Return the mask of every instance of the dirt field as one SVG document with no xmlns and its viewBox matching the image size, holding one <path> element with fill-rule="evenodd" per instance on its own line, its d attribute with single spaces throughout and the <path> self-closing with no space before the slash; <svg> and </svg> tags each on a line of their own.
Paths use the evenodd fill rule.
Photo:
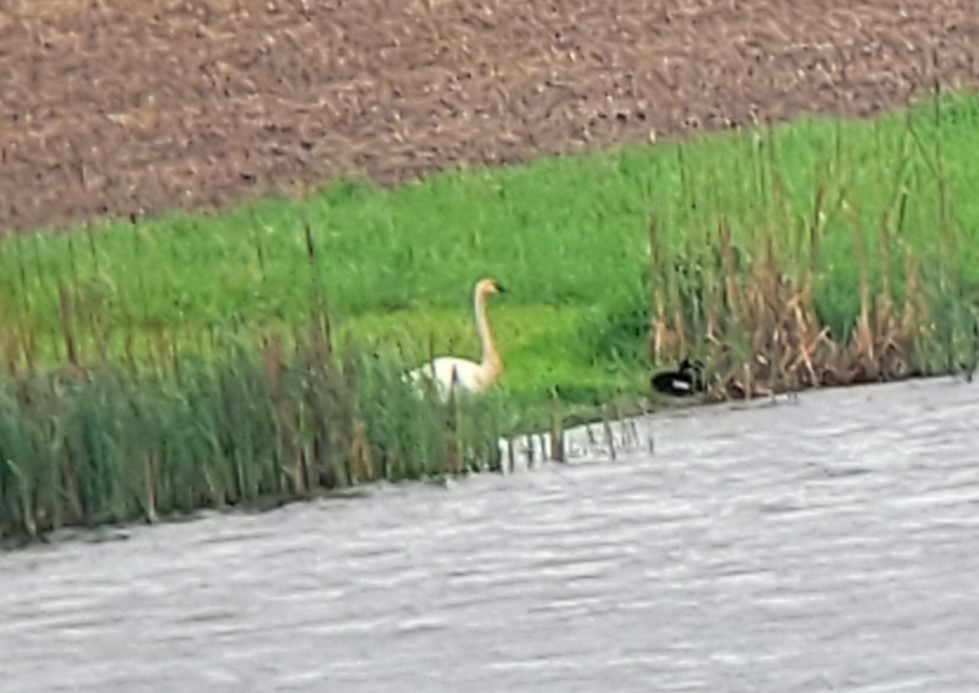
<svg viewBox="0 0 979 693">
<path fill-rule="evenodd" d="M 537 155 L 659 136 L 672 136 L 692 128 L 715 129 L 816 111 L 867 114 L 927 89 L 935 76 L 950 85 L 979 83 L 979 14 L 969 0 L 511 0 L 0 0 L 0 229 L 12 230 L 77 221 L 99 215 L 224 203 L 258 190 L 360 171 L 388 184 L 460 162 L 511 162 Z"/>
</svg>

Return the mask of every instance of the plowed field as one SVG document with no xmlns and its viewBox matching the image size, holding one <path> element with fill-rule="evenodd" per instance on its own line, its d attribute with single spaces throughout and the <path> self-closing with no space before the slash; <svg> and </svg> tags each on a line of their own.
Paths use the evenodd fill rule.
<svg viewBox="0 0 979 693">
<path fill-rule="evenodd" d="M 460 163 L 509 163 L 545 154 L 681 134 L 687 130 L 728 128 L 810 112 L 864 114 L 904 102 L 939 81 L 955 86 L 979 83 L 979 13 L 973 0 L 526 0 L 472 2 L 441 0 L 0 0 L 0 230 L 73 223 L 93 216 L 222 204 L 257 191 L 361 172 L 388 184 Z"/>
</svg>

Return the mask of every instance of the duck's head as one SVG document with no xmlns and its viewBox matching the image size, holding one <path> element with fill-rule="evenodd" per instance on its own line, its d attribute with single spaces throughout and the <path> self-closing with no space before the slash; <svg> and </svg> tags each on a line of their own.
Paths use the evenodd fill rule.
<svg viewBox="0 0 979 693">
<path fill-rule="evenodd" d="M 688 358 L 684 358 L 679 367 L 679 372 L 684 373 L 688 373 L 693 371 L 700 372 L 704 371 L 704 364 L 699 360 L 692 361 Z"/>
</svg>

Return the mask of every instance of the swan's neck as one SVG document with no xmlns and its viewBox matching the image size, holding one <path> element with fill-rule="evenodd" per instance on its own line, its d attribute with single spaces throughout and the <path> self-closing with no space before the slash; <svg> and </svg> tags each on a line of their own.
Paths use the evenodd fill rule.
<svg viewBox="0 0 979 693">
<path fill-rule="evenodd" d="M 502 360 L 496 347 L 486 314 L 486 296 L 478 293 L 475 297 L 475 311 L 476 323 L 481 345 L 482 353 L 481 365 L 487 376 L 494 379 L 502 370 Z"/>
</svg>

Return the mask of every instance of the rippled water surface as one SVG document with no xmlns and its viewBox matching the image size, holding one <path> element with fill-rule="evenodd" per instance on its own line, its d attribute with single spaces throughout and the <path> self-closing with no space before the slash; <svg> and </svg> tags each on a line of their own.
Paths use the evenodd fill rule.
<svg viewBox="0 0 979 693">
<path fill-rule="evenodd" d="M 978 691 L 979 674 L 979 386 L 945 380 L 803 394 L 795 403 L 739 410 L 711 407 L 638 421 L 639 444 L 619 449 L 614 459 L 601 450 L 587 450 L 565 465 L 549 465 L 506 476 L 485 475 L 443 487 L 380 488 L 361 498 L 292 505 L 266 514 L 212 516 L 192 522 L 124 531 L 119 542 L 68 541 L 0 555 L 0 691 L 353 691 L 564 691 Z"/>
</svg>

